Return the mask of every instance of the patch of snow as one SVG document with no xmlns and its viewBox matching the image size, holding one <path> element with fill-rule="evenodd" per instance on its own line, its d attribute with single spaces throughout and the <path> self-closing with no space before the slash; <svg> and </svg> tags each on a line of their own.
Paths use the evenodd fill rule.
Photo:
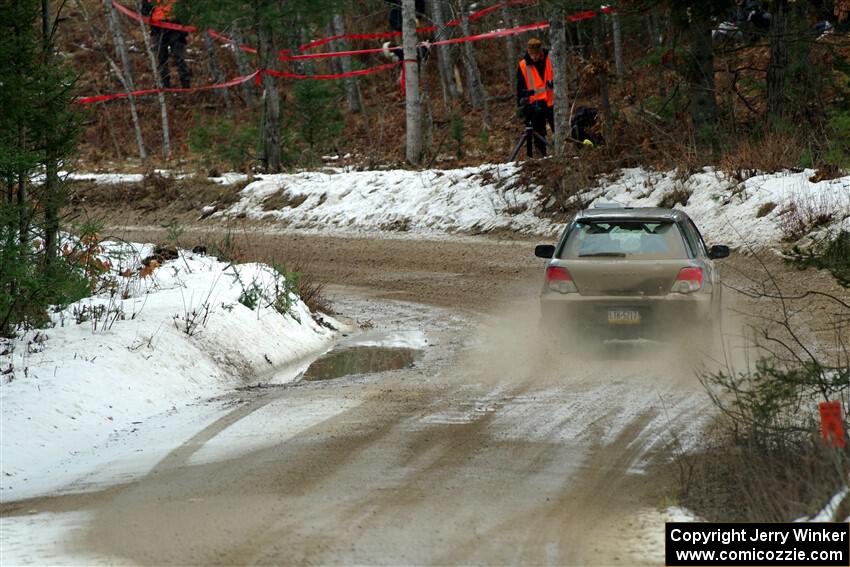
<svg viewBox="0 0 850 567">
<path fill-rule="evenodd" d="M 234 172 L 227 172 L 217 177 L 209 177 L 210 180 L 218 184 L 223 185 L 233 185 L 238 183 L 242 183 L 248 181 L 249 177 L 247 174 Z"/>
<path fill-rule="evenodd" d="M 846 486 L 834 495 L 822 510 L 810 518 L 808 517 L 802 517 L 794 521 L 798 522 L 829 522 L 836 521 L 836 512 L 843 501 L 850 493 L 850 487 Z"/>
<path fill-rule="evenodd" d="M 76 479 L 91 461 L 92 447 L 104 445 L 114 434 L 131 429 L 152 416 L 227 392 L 247 380 L 328 349 L 336 333 L 317 323 L 306 306 L 292 294 L 287 314 L 278 313 L 268 299 L 257 299 L 253 310 L 238 301 L 250 289 L 267 294 L 281 283 L 278 274 L 264 264 L 229 265 L 214 258 L 181 251 L 178 259 L 166 262 L 147 277 L 138 276 L 139 259 L 151 253 L 150 245 L 107 243 L 102 254 L 112 262 L 113 293 L 107 291 L 75 303 L 51 315 L 53 328 L 27 331 L 3 345 L 12 351 L 0 357 L 0 368 L 12 368 L 0 390 L 0 453 L 0 492 L 5 502 L 59 489 Z"/>
<path fill-rule="evenodd" d="M 29 565 L 118 565 L 123 564 L 120 558 L 76 553 L 70 549 L 72 543 L 86 528 L 94 513 L 88 512 L 67 512 L 63 513 L 43 513 L 20 516 L 0 517 L 0 560 L 1 565 Z"/>
<path fill-rule="evenodd" d="M 620 541 L 623 553 L 627 554 L 633 559 L 635 564 L 663 565 L 665 549 L 665 522 L 699 522 L 704 521 L 689 510 L 678 506 L 672 506 L 662 510 L 656 509 L 641 510 L 632 518 L 628 518 L 621 522 L 630 525 L 631 529 L 626 533 L 621 534 Z"/>
</svg>

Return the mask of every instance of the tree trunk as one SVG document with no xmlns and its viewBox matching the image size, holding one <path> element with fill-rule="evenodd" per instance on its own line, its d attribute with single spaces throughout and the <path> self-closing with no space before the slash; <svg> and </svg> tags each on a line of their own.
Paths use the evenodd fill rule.
<svg viewBox="0 0 850 567">
<path fill-rule="evenodd" d="M 454 74 L 452 70 L 451 46 L 447 45 L 437 46 L 437 56 L 439 72 L 443 86 L 452 100 L 458 100 L 460 95 L 454 79 Z M 449 34 L 445 25 L 445 20 L 443 12 L 444 4 L 444 0 L 431 0 L 430 4 L 432 12 L 432 17 L 437 30 L 435 34 L 435 41 L 439 41 L 447 39 Z"/>
<path fill-rule="evenodd" d="M 212 78 L 214 83 L 223 83 L 225 79 L 217 58 L 213 41 L 209 34 L 203 33 L 205 49 L 207 54 L 207 64 L 209 73 Z M 229 89 L 225 88 L 218 90 L 223 100 L 228 117 L 233 117 L 233 109 L 230 97 Z"/>
<path fill-rule="evenodd" d="M 567 44 L 564 9 L 559 5 L 553 5 L 550 11 L 550 34 L 551 48 L 549 54 L 553 72 L 554 94 L 554 121 L 555 125 L 552 145 L 554 155 L 564 155 L 568 144 L 567 140 L 570 133 L 570 110 L 568 98 L 569 88 L 567 76 Z"/>
<path fill-rule="evenodd" d="M 348 109 L 351 113 L 360 113 L 363 108 L 362 99 L 358 81 L 356 77 L 348 77 L 344 79 Z M 345 31 L 344 18 L 340 13 L 333 16 L 333 27 L 335 35 L 344 35 Z M 352 71 L 351 57 L 343 57 L 339 59 L 343 73 L 348 73 Z M 339 39 L 336 43 L 337 50 L 345 51 L 349 48 L 347 42 Z"/>
<path fill-rule="evenodd" d="M 463 42 L 464 65 L 466 73 L 467 85 L 467 89 L 473 108 L 484 110 L 484 118 L 485 124 L 489 124 L 490 120 L 487 102 L 487 94 L 481 79 L 480 72 L 475 57 L 474 47 L 472 42 Z M 469 20 L 469 0 L 459 0 L 459 5 L 461 17 L 462 33 L 466 36 L 471 35 Z"/>
<path fill-rule="evenodd" d="M 165 158 L 169 158 L 171 153 L 170 140 L 170 132 L 167 108 L 164 94 L 161 90 L 163 87 L 156 56 L 154 55 L 150 33 L 145 23 L 140 21 L 140 26 L 143 36 L 145 47 L 149 60 L 156 87 L 160 90 L 157 94 L 160 111 L 162 128 L 163 142 L 163 154 Z M 110 0 L 103 0 L 107 2 Z"/>
<path fill-rule="evenodd" d="M 517 66 L 519 58 L 517 54 L 515 39 L 513 35 L 504 37 L 506 59 L 507 57 L 506 66 L 507 74 L 512 93 L 516 93 L 516 78 Z M 510 8 L 506 2 L 501 6 L 501 11 L 503 22 L 503 26 L 506 28 L 514 27 L 512 14 Z"/>
<path fill-rule="evenodd" d="M 280 139 L 280 101 L 276 83 L 274 77 L 264 74 L 262 78 L 263 92 L 263 109 L 262 130 L 263 162 L 267 172 L 279 172 L 281 168 Z M 262 22 L 258 27 L 259 54 L 259 65 L 261 69 L 273 69 L 276 57 L 273 32 Z"/>
<path fill-rule="evenodd" d="M 713 146 L 716 137 L 717 115 L 717 106 L 715 96 L 714 65 L 713 49 L 711 37 L 712 22 L 706 10 L 694 7 L 691 11 L 691 20 L 687 28 L 689 39 L 689 50 L 690 60 L 687 66 L 686 75 L 688 83 L 690 100 L 690 113 L 697 141 L 701 146 Z"/>
<path fill-rule="evenodd" d="M 595 18 L 593 25 L 594 48 L 601 64 L 599 66 L 598 77 L 600 88 L 600 111 L 603 121 L 603 130 L 605 139 L 610 141 L 612 130 L 612 116 L 610 102 L 609 85 L 608 62 L 610 59 L 607 46 L 607 39 L 605 35 L 606 27 L 602 18 Z"/>
<path fill-rule="evenodd" d="M 614 52 L 615 70 L 618 81 L 622 81 L 624 74 L 624 68 L 622 42 L 622 34 L 620 18 L 618 11 L 609 15 L 612 24 L 613 44 Z"/>
<path fill-rule="evenodd" d="M 126 92 L 130 93 L 135 90 L 131 66 L 128 52 L 121 28 L 111 0 L 104 0 L 104 5 L 115 47 L 122 64 L 123 71 L 120 71 L 104 49 L 104 53 L 109 61 L 112 68 Z M 136 106 L 135 97 L 129 94 L 128 100 L 140 159 L 144 162 L 148 159 Z M 86 21 L 91 22 L 82 0 L 78 0 L 77 4 Z M 102 46 L 97 33 L 92 33 L 95 43 Z"/>
<path fill-rule="evenodd" d="M 233 27 L 232 37 L 235 43 L 233 51 L 234 58 L 238 72 L 240 76 L 248 76 L 252 71 L 245 53 L 240 47 L 244 42 L 241 33 L 238 28 Z M 248 82 L 242 83 L 241 88 L 246 105 L 250 108 L 254 108 L 255 105 L 253 81 Z"/>
<path fill-rule="evenodd" d="M 417 46 L 415 0 L 402 0 L 403 63 L 406 109 L 406 159 L 408 163 L 415 165 L 420 164 L 422 153 L 422 123 L 419 84 L 419 72 L 417 58 Z"/>
<path fill-rule="evenodd" d="M 651 43 L 659 52 L 663 47 L 663 39 L 659 27 L 656 14 L 651 13 L 646 16 L 646 23 Z M 663 67 L 657 64 L 652 66 L 655 68 L 656 79 L 658 86 L 658 94 L 662 99 L 667 97 L 667 91 L 663 73 Z"/>
<path fill-rule="evenodd" d="M 787 41 L 788 29 L 787 22 L 788 0 L 776 0 L 771 11 L 770 30 L 769 60 L 767 74 L 768 104 L 768 117 L 771 121 L 780 118 L 784 110 L 785 80 L 785 74 L 788 62 L 788 52 Z"/>
</svg>

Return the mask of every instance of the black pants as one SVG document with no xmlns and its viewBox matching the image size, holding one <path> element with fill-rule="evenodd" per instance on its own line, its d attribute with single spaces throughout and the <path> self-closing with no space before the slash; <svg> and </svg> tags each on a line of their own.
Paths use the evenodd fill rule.
<svg viewBox="0 0 850 567">
<path fill-rule="evenodd" d="M 526 123 L 531 125 L 534 132 L 545 140 L 547 132 L 546 128 L 547 122 L 550 128 L 554 133 L 554 111 L 553 107 L 547 106 L 543 103 L 537 103 L 527 106 L 524 110 L 524 116 Z M 534 145 L 542 156 L 547 154 L 546 145 L 534 136 Z M 531 146 L 528 146 L 528 156 L 531 157 Z"/>
<path fill-rule="evenodd" d="M 191 76 L 185 57 L 185 52 L 187 33 L 175 30 L 152 27 L 152 37 L 156 47 L 159 73 L 164 88 L 171 88 L 171 79 L 168 61 L 170 54 L 174 57 L 182 88 L 189 88 Z"/>
</svg>

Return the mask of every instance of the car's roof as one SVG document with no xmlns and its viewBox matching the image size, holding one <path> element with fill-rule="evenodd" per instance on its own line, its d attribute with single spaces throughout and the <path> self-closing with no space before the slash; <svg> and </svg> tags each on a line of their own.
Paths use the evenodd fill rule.
<svg viewBox="0 0 850 567">
<path fill-rule="evenodd" d="M 589 220 L 634 220 L 675 222 L 686 220 L 687 216 L 684 212 L 675 209 L 651 207 L 599 207 L 580 211 L 576 216 L 576 220 L 586 219 Z"/>
</svg>

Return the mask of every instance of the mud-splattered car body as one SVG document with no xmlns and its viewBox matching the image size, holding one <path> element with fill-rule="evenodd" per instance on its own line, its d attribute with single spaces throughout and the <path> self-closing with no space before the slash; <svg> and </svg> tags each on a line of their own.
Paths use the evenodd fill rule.
<svg viewBox="0 0 850 567">
<path fill-rule="evenodd" d="M 719 321 L 721 306 L 720 276 L 712 260 L 728 256 L 730 250 L 725 246 L 707 246 L 693 221 L 683 211 L 660 208 L 634 208 L 617 206 L 582 210 L 566 227 L 557 245 L 539 245 L 534 254 L 547 260 L 541 299 L 542 318 L 547 331 L 567 331 L 576 336 L 590 336 L 619 339 L 672 339 L 684 333 L 711 333 Z"/>
</svg>

